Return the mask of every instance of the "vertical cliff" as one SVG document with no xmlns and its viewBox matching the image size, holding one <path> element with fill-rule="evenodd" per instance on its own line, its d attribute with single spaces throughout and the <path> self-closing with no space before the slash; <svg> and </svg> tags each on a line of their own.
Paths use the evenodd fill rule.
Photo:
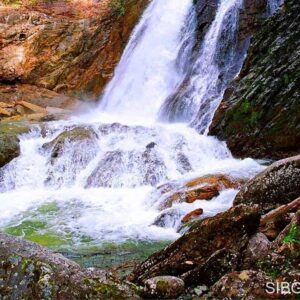
<svg viewBox="0 0 300 300">
<path fill-rule="evenodd" d="M 209 134 L 217 136 L 221 139 L 226 140 L 229 147 L 236 156 L 266 157 L 275 159 L 289 156 L 299 152 L 300 148 L 300 41 L 300 3 L 296 0 L 287 0 L 280 10 L 264 23 L 253 39 L 246 59 L 239 77 L 235 79 L 225 93 L 224 98 L 216 113 Z"/>
</svg>

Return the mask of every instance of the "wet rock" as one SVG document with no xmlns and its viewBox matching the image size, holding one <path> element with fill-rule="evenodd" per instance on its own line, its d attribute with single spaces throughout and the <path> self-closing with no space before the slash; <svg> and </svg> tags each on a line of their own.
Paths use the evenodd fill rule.
<svg viewBox="0 0 300 300">
<path fill-rule="evenodd" d="M 133 150 L 131 151 L 126 151 L 116 150 L 107 152 L 99 162 L 98 165 L 89 177 L 88 176 L 86 187 L 118 187 L 127 186 L 129 182 L 133 188 L 138 185 L 150 185 L 155 186 L 161 181 L 166 179 L 166 167 L 162 159 L 159 155 L 155 148 L 150 148 L 142 152 Z"/>
<path fill-rule="evenodd" d="M 0 295 L 5 299 L 78 299 L 140 299 L 130 286 L 120 282 L 111 276 L 111 274 L 101 270 L 85 269 L 81 268 L 78 264 L 67 259 L 59 254 L 55 254 L 48 250 L 34 243 L 0 233 Z"/>
<path fill-rule="evenodd" d="M 75 127 L 65 131 L 60 134 L 52 141 L 43 145 L 42 147 L 44 151 L 49 151 L 50 155 L 48 171 L 48 176 L 46 180 L 46 185 L 51 185 L 53 184 L 58 185 L 69 184 L 73 183 L 79 173 L 96 157 L 99 150 L 97 135 L 91 128 L 85 127 Z M 82 151 L 82 149 L 88 149 L 88 151 Z"/>
<path fill-rule="evenodd" d="M 255 177 L 243 186 L 237 195 L 234 201 L 234 205 L 244 204 L 251 205 L 258 204 L 262 212 L 266 212 L 279 206 L 288 203 L 296 198 L 300 196 L 300 155 L 281 160 L 273 164 Z"/>
<path fill-rule="evenodd" d="M 210 299 L 239 299 L 243 300 L 250 299 L 270 299 L 271 295 L 266 292 L 266 282 L 272 282 L 272 278 L 267 276 L 263 272 L 251 270 L 244 270 L 240 272 L 233 272 L 225 275 L 217 282 L 211 288 L 209 293 L 202 298 L 207 300 Z M 281 299 L 282 296 L 275 294 L 271 297 L 277 299 Z"/>
<path fill-rule="evenodd" d="M 259 224 L 259 210 L 255 207 L 249 207 L 243 205 L 234 207 L 227 211 L 205 219 L 198 221 L 179 239 L 163 250 L 152 255 L 144 262 L 136 267 L 129 277 L 131 281 L 141 283 L 147 279 L 156 276 L 166 275 L 179 276 L 194 269 L 198 266 L 204 263 L 217 251 L 223 249 L 230 251 L 238 252 L 247 245 L 250 236 L 254 234 Z"/>
<path fill-rule="evenodd" d="M 198 209 L 192 211 L 187 214 L 182 218 L 181 222 L 184 223 L 190 222 L 192 220 L 198 217 L 203 214 L 203 210 L 202 208 L 198 208 Z"/>
<path fill-rule="evenodd" d="M 266 18 L 267 16 L 268 2 L 267 0 L 245 0 L 244 2 L 244 6 L 240 13 L 239 28 L 239 39 L 242 41 L 249 37 L 263 26 L 263 22 Z"/>
<path fill-rule="evenodd" d="M 180 210 L 179 212 L 178 209 L 171 208 L 164 211 L 154 220 L 153 225 L 165 228 L 176 228 L 179 224 L 179 220 L 181 216 Z"/>
<path fill-rule="evenodd" d="M 221 190 L 240 187 L 242 181 L 237 180 L 225 175 L 218 175 L 208 175 L 193 179 L 181 186 L 176 190 L 169 193 L 171 195 L 165 195 L 165 197 L 161 204 L 159 208 L 162 210 L 168 207 L 171 207 L 173 203 L 183 202 L 192 203 L 197 200 L 209 200 L 216 196 L 218 196 Z M 162 188 L 163 192 L 166 188 L 166 184 Z M 166 194 L 166 192 L 162 193 Z"/>
<path fill-rule="evenodd" d="M 300 43 L 299 37 L 300 31 L 299 11 L 300 3 L 296 0 L 286 0 L 282 8 L 264 23 L 254 37 L 238 79 L 234 83 L 234 88 L 225 93 L 226 96 L 217 110 L 210 128 L 210 134 L 226 141 L 233 154 L 239 157 L 249 157 L 279 159 L 298 154 L 300 150 L 299 113 L 300 109 L 299 95 Z"/>
<path fill-rule="evenodd" d="M 189 172 L 192 170 L 192 166 L 187 156 L 183 153 L 178 153 L 177 158 L 177 170 L 182 174 Z"/>
<path fill-rule="evenodd" d="M 97 136 L 95 132 L 92 129 L 88 128 L 81 127 L 77 127 L 70 130 L 67 130 L 58 135 L 53 141 L 43 144 L 42 148 L 45 150 L 51 150 L 51 155 L 52 161 L 57 158 L 61 156 L 64 152 L 64 147 L 68 142 L 71 143 L 78 142 L 95 139 Z"/>
<path fill-rule="evenodd" d="M 184 288 L 184 284 L 183 280 L 173 276 L 159 276 L 157 277 L 151 278 L 145 281 L 145 285 L 143 293 L 144 298 L 159 299 L 172 299 L 176 298 L 183 292 Z"/>
<path fill-rule="evenodd" d="M 238 264 L 239 253 L 235 251 L 225 249 L 221 249 L 212 254 L 205 262 L 199 265 L 192 270 L 182 275 L 181 277 L 187 285 L 194 285 L 200 283 L 209 286 L 213 285 L 220 278 L 227 273 L 232 271 L 236 269 Z"/>
<path fill-rule="evenodd" d="M 20 155 L 20 147 L 19 143 L 20 141 L 18 137 L 21 134 L 26 133 L 30 131 L 30 128 L 26 125 L 15 123 L 1 123 L 0 126 L 0 168 L 11 161 L 12 160 Z"/>
</svg>

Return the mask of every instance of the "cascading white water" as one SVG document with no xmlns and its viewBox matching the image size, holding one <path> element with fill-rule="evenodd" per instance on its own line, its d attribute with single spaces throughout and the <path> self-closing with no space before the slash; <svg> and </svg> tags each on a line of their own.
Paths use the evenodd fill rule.
<svg viewBox="0 0 300 300">
<path fill-rule="evenodd" d="M 159 109 L 165 98 L 172 92 L 182 76 L 180 69 L 176 69 L 175 63 L 182 41 L 181 31 L 192 3 L 192 0 L 183 0 L 179 1 L 169 0 L 160 1 L 154 0 L 150 4 L 133 33 L 132 37 L 127 46 L 113 78 L 107 87 L 101 100 L 100 111 L 117 114 L 124 116 L 125 115 L 132 120 L 138 117 L 143 122 L 147 119 L 155 120 Z M 94 117 L 99 120 L 99 113 Z"/>
<path fill-rule="evenodd" d="M 220 1 L 216 16 L 209 29 L 199 50 L 196 60 L 187 74 L 184 83 L 184 88 L 180 87 L 178 91 L 170 96 L 164 104 L 162 108 L 161 117 L 170 121 L 192 122 L 192 126 L 196 128 L 201 133 L 206 133 L 216 109 L 219 104 L 225 89 L 234 76 L 238 73 L 242 64 L 245 47 L 241 47 L 238 43 L 237 39 L 240 10 L 243 4 L 242 0 L 226 0 Z"/>
<path fill-rule="evenodd" d="M 186 63 L 192 47 L 189 43 L 194 27 L 192 15 L 192 0 L 153 0 L 135 30 L 112 80 L 105 91 L 99 109 L 71 120 L 49 123 L 41 128 L 35 127 L 32 132 L 21 137 L 21 155 L 0 170 L 0 197 L 1 206 L 0 225 L 10 231 L 39 241 L 37 235 L 45 235 L 55 240 L 59 237 L 66 245 L 70 242 L 81 245 L 91 240 L 99 242 L 108 241 L 122 241 L 126 239 L 144 239 L 148 240 L 173 239 L 179 235 L 176 231 L 182 215 L 198 207 L 204 208 L 203 217 L 214 214 L 231 206 L 236 190 L 226 190 L 211 201 L 198 200 L 192 204 L 181 203 L 175 204 L 176 214 L 175 219 L 163 228 L 152 224 L 161 213 L 158 208 L 161 200 L 155 187 L 170 180 L 176 185 L 198 176 L 220 173 L 246 179 L 255 175 L 263 167 L 251 159 L 237 160 L 232 157 L 225 144 L 212 137 L 200 135 L 186 124 L 162 124 L 156 121 L 160 107 L 184 77 Z M 230 29 L 230 24 L 236 22 L 236 11 L 240 4 L 240 0 L 221 0 L 216 18 L 207 34 L 201 50 L 202 56 L 213 60 L 220 47 L 221 32 L 232 33 L 235 29 Z M 210 81 L 207 90 L 214 91 L 220 72 L 216 65 L 203 61 L 202 67 L 199 60 L 197 67 L 202 70 L 193 78 L 193 82 L 200 92 L 203 81 Z M 229 44 L 222 45 L 228 49 L 230 59 L 234 59 Z M 209 109 L 210 117 L 215 106 L 215 102 Z M 195 99 L 191 100 L 200 105 L 202 101 Z"/>
<path fill-rule="evenodd" d="M 273 14 L 279 7 L 279 6 L 283 4 L 284 0 L 269 0 L 268 2 L 268 6 L 269 14 Z"/>
</svg>

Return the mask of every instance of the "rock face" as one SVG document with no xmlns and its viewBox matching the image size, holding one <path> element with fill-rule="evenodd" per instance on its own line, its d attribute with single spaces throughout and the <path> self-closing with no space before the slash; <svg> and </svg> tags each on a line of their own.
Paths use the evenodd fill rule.
<svg viewBox="0 0 300 300">
<path fill-rule="evenodd" d="M 0 233 L 0 295 L 5 299 L 71 299 L 138 299 L 139 297 L 132 291 L 128 285 L 122 284 L 112 277 L 109 273 L 99 270 L 82 269 L 79 265 L 65 258 L 61 255 L 55 254 L 44 248 L 33 243 L 26 241 Z"/>
<path fill-rule="evenodd" d="M 57 101 L 58 95 L 62 95 L 62 103 L 68 100 L 67 96 L 91 98 L 97 98 L 100 94 L 108 80 L 112 77 L 113 71 L 118 62 L 132 30 L 148 1 L 144 0 L 122 1 L 122 12 L 113 0 L 96 2 L 88 1 L 84 2 L 54 2 L 50 5 L 15 8 L 8 8 L 0 10 L 0 33 L 1 37 L 0 48 L 0 93 L 7 87 L 6 94 L 7 98 L 15 99 L 30 89 L 35 90 L 35 87 L 42 88 L 40 92 L 36 91 L 33 99 L 45 98 L 53 102 Z"/>
<path fill-rule="evenodd" d="M 4 124 L 0 124 L 0 168 L 15 158 L 19 156 L 20 152 L 20 148 L 18 135 L 24 133 L 26 133 L 30 131 L 29 127 L 25 125 L 18 124 L 2 123 Z"/>
<path fill-rule="evenodd" d="M 299 88 L 300 76 L 298 71 L 300 67 L 300 24 L 299 15 L 300 3 L 296 0 L 287 0 L 282 8 L 272 17 L 265 22 L 259 31 L 254 37 L 245 62 L 239 77 L 226 92 L 223 100 L 216 113 L 210 129 L 210 134 L 215 135 L 226 141 L 233 154 L 242 157 L 248 156 L 255 157 L 266 157 L 276 159 L 294 155 L 300 151 L 300 126 L 299 120 L 300 104 L 299 100 L 300 94 Z"/>
<path fill-rule="evenodd" d="M 258 204 L 263 212 L 276 208 L 280 205 L 288 203 L 300 196 L 300 155 L 277 161 L 261 173 L 259 174 L 243 186 L 237 195 L 234 201 L 234 205 L 242 204 L 251 205 Z"/>
<path fill-rule="evenodd" d="M 238 252 L 247 245 L 249 238 L 256 230 L 259 222 L 259 218 L 258 209 L 254 207 L 247 207 L 242 205 L 234 207 L 226 212 L 218 214 L 214 217 L 207 218 L 194 224 L 186 234 L 169 246 L 163 250 L 154 254 L 143 263 L 136 268 L 130 276 L 130 280 L 134 282 L 142 283 L 151 277 L 165 275 L 180 276 L 188 278 L 187 282 L 193 281 L 197 281 L 198 283 L 205 282 L 207 276 L 205 272 L 199 272 L 199 266 L 203 266 L 202 271 L 207 261 L 217 261 L 221 257 L 215 253 L 219 250 L 225 249 L 222 255 L 230 261 L 235 258 L 234 253 Z M 212 254 L 216 256 L 211 258 Z"/>
<path fill-rule="evenodd" d="M 239 28 L 239 41 L 243 41 L 247 38 L 248 38 L 261 27 L 262 23 L 262 21 L 266 18 L 267 14 L 268 0 L 244 0 L 244 7 L 241 11 L 240 13 Z"/>
</svg>

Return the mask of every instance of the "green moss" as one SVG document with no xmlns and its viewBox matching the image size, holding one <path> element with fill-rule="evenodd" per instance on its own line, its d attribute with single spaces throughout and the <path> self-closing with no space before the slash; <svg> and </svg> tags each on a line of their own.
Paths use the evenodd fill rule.
<svg viewBox="0 0 300 300">
<path fill-rule="evenodd" d="M 248 113 L 250 109 L 251 105 L 249 101 L 247 99 L 243 101 L 242 102 L 241 107 L 240 109 L 241 113 Z"/>
<path fill-rule="evenodd" d="M 272 279 L 276 279 L 279 275 L 281 272 L 281 268 L 279 266 L 275 265 L 274 265 L 268 260 L 264 260 L 266 261 L 261 261 L 257 263 L 257 266 L 266 273 L 266 275 L 270 276 Z"/>
<path fill-rule="evenodd" d="M 284 237 L 283 242 L 286 243 L 290 243 L 292 242 L 300 244 L 300 226 L 299 228 L 296 224 L 292 224 L 292 225 L 287 235 Z"/>
<path fill-rule="evenodd" d="M 54 212 L 58 212 L 59 210 L 59 209 L 56 202 L 52 202 L 44 204 L 38 208 L 38 212 L 43 213 L 41 214 L 46 214 Z"/>
<path fill-rule="evenodd" d="M 46 221 L 36 220 L 22 220 L 19 224 L 15 225 L 11 225 L 4 228 L 4 232 L 12 235 L 22 237 L 26 239 L 37 243 L 43 246 L 46 246 L 55 249 L 65 246 L 70 244 L 71 236 L 63 236 L 59 234 L 48 228 L 48 224 Z"/>
<path fill-rule="evenodd" d="M 13 135 L 17 135 L 27 133 L 30 131 L 30 127 L 22 123 L 0 123 L 0 134 Z"/>
</svg>

